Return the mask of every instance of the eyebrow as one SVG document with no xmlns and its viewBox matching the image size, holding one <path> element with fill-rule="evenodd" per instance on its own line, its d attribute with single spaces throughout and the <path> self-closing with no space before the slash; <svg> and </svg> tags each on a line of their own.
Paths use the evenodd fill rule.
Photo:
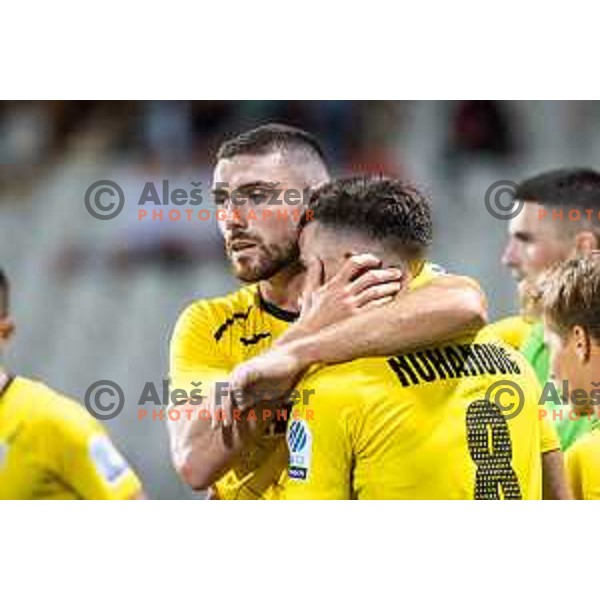
<svg viewBox="0 0 600 600">
<path fill-rule="evenodd" d="M 236 188 L 236 191 L 242 192 L 258 187 L 271 187 L 270 182 L 262 180 L 257 180 L 250 182 L 246 183 Z M 211 192 L 215 195 L 221 195 L 230 193 L 230 189 L 227 187 L 223 187 L 219 188 L 212 188 Z"/>
<path fill-rule="evenodd" d="M 526 242 L 530 241 L 534 239 L 534 235 L 532 233 L 524 231 L 518 231 L 514 233 L 513 232 L 513 237 L 518 240 Z"/>
</svg>

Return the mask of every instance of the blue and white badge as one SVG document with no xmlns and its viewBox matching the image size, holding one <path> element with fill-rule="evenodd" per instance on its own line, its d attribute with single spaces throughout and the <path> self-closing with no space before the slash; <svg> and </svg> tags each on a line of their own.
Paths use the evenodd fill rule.
<svg viewBox="0 0 600 600">
<path fill-rule="evenodd" d="M 288 476 L 294 480 L 305 481 L 308 479 L 310 467 L 312 446 L 312 436 L 306 421 L 302 420 L 293 420 L 290 424 L 288 429 L 287 438 L 289 453 Z"/>
<path fill-rule="evenodd" d="M 445 268 L 440 265 L 436 263 L 430 262 L 429 265 L 432 273 L 436 274 L 437 275 L 446 275 L 448 274 Z"/>
<path fill-rule="evenodd" d="M 104 436 L 97 436 L 91 440 L 89 449 L 92 460 L 98 472 L 109 484 L 114 485 L 120 480 L 122 476 L 128 472 L 129 467 L 124 458 L 114 446 L 108 437 Z"/>
<path fill-rule="evenodd" d="M 0 442 L 0 469 L 2 469 L 3 468 L 7 458 L 9 448 L 7 443 L 3 442 Z"/>
</svg>

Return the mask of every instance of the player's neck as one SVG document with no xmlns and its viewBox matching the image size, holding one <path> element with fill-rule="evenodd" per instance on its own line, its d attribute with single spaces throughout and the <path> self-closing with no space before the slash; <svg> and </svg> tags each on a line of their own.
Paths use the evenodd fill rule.
<svg viewBox="0 0 600 600">
<path fill-rule="evenodd" d="M 304 278 L 304 270 L 300 265 L 295 265 L 284 269 L 268 280 L 259 282 L 259 290 L 263 299 L 272 304 L 284 310 L 292 312 L 299 312 L 299 300 L 302 290 Z"/>
</svg>

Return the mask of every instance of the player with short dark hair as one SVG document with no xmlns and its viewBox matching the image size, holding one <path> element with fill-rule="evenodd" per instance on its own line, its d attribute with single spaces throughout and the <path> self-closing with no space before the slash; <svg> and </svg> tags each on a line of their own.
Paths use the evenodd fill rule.
<svg viewBox="0 0 600 600">
<path fill-rule="evenodd" d="M 525 284 L 554 262 L 558 262 L 574 252 L 585 253 L 600 247 L 600 173 L 590 169 L 572 168 L 549 171 L 527 179 L 518 184 L 514 197 L 524 203 L 523 209 L 509 223 L 510 239 L 503 257 L 504 264 L 510 268 L 517 282 Z"/>
<path fill-rule="evenodd" d="M 527 303 L 528 289 L 535 284 L 537 277 L 552 265 L 578 255 L 586 255 L 600 247 L 600 173 L 588 168 L 563 168 L 545 172 L 522 181 L 517 187 L 514 197 L 524 203 L 520 211 L 509 222 L 509 240 L 502 258 L 503 265 L 509 267 L 519 287 L 519 296 L 524 307 Z M 549 379 L 549 355 L 544 342 L 542 323 L 532 315 L 519 317 L 511 317 L 493 325 L 497 333 L 522 351 L 534 368 L 542 385 Z M 553 421 L 560 438 L 562 449 L 566 450 L 576 439 L 590 428 L 592 424 L 589 420 L 560 419 Z"/>
<path fill-rule="evenodd" d="M 515 197 L 524 201 L 540 203 L 551 208 L 561 208 L 586 210 L 591 207 L 597 207 L 600 202 L 600 173 L 590 168 L 563 168 L 547 171 L 524 180 L 519 183 L 515 192 Z M 595 223 L 599 222 L 597 213 Z"/>
<path fill-rule="evenodd" d="M 81 406 L 43 384 L 20 376 L 13 376 L 0 366 L 0 499 L 142 499 L 144 494 L 140 481 L 110 440 L 105 429 L 88 414 Z M 3 353 L 15 329 L 9 310 L 9 282 L 4 272 L 0 269 L 0 348 Z"/>
<path fill-rule="evenodd" d="M 483 329 L 480 333 L 468 335 L 389 358 L 367 358 L 333 366 L 325 366 L 309 371 L 298 385 L 300 392 L 308 388 L 315 393 L 311 406 L 299 405 L 300 418 L 288 422 L 289 470 L 284 496 L 293 499 L 542 499 L 541 425 L 536 407 L 540 389 L 533 371 L 521 355 Z M 426 256 L 433 235 L 429 200 L 414 187 L 398 180 L 375 177 L 363 177 L 337 180 L 316 190 L 310 205 L 314 217 L 305 224 L 299 239 L 303 261 L 322 261 L 326 279 L 334 277 L 348 251 L 371 252 L 380 257 L 385 268 L 398 268 L 407 275 L 405 294 L 410 295 L 437 275 L 428 268 Z M 522 409 L 509 420 L 486 392 L 491 386 L 505 384 L 506 379 L 523 390 Z"/>
<path fill-rule="evenodd" d="M 299 361 L 283 358 L 286 375 L 293 377 L 314 360 L 347 361 L 348 357 L 405 350 L 481 326 L 485 321 L 485 299 L 477 284 L 466 278 L 451 276 L 435 278 L 409 298 L 398 294 L 404 274 L 397 269 L 382 269 L 380 258 L 357 253 L 348 256 L 338 274 L 321 288 L 319 265 L 307 272 L 299 260 L 299 222 L 291 218 L 299 203 L 276 206 L 278 217 L 266 218 L 272 209 L 263 199 L 277 192 L 280 198 L 314 190 L 329 180 L 328 169 L 312 136 L 289 127 L 272 123 L 242 134 L 221 146 L 214 174 L 215 204 L 228 215 L 219 224 L 228 256 L 238 279 L 250 284 L 225 297 L 193 302 L 178 319 L 171 342 L 170 367 L 172 387 L 190 390 L 194 383 L 202 382 L 203 408 L 209 406 L 214 417 L 219 384 L 226 383 L 235 368 L 279 343 L 303 340 L 309 352 Z M 196 490 L 211 487 L 219 498 L 278 498 L 287 463 L 284 425 L 225 421 L 211 424 L 196 418 L 186 419 L 187 409 L 196 415 L 201 407 L 187 404 L 178 407 L 183 417 L 178 421 L 169 421 L 173 462 L 183 479 Z M 308 277 L 314 284 L 309 295 L 300 298 Z M 327 352 L 327 357 L 317 357 L 316 350 Z"/>
<path fill-rule="evenodd" d="M 387 178 L 356 176 L 330 182 L 317 189 L 311 197 L 309 206 L 311 213 L 310 219 L 303 219 L 304 226 L 314 220 L 339 229 L 362 230 L 373 240 L 384 240 L 389 244 L 396 245 L 403 254 L 409 254 L 415 258 L 423 257 L 432 241 L 432 226 L 431 213 L 428 200 L 418 189 L 410 184 Z"/>
<path fill-rule="evenodd" d="M 243 155 L 255 155 L 268 154 L 278 151 L 290 151 L 295 150 L 308 156 L 312 154 L 324 164 L 325 160 L 325 155 L 317 139 L 311 134 L 301 129 L 283 124 L 272 123 L 263 125 L 242 133 L 222 143 L 217 152 L 216 157 L 217 161 Z"/>
</svg>

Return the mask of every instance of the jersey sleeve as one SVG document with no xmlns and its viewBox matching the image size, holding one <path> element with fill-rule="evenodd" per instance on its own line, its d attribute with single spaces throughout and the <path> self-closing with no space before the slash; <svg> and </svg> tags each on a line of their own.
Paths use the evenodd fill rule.
<svg viewBox="0 0 600 600">
<path fill-rule="evenodd" d="M 351 398 L 352 392 L 341 390 L 332 386 L 311 385 L 308 381 L 306 386 L 298 386 L 300 390 L 314 390 L 314 402 L 300 410 L 300 418 L 289 420 L 287 438 L 289 455 L 288 474 L 284 495 L 285 499 L 350 499 L 351 489 L 353 450 L 352 433 L 351 429 L 353 405 Z"/>
<path fill-rule="evenodd" d="M 142 487 L 140 481 L 121 454 L 112 443 L 104 428 L 87 413 L 81 406 L 70 400 L 62 398 L 56 414 L 51 419 L 48 430 L 51 435 L 51 452 L 53 467 L 59 477 L 82 499 L 129 499 L 141 493 Z"/>
<path fill-rule="evenodd" d="M 551 451 L 560 450 L 560 441 L 557 433 L 551 422 L 546 418 L 541 418 L 540 423 L 541 430 L 540 434 L 541 452 L 543 454 Z"/>
<path fill-rule="evenodd" d="M 600 435 L 597 433 L 593 433 L 586 436 L 576 443 L 566 452 L 565 459 L 567 474 L 573 495 L 577 499 L 596 500 L 600 499 Z"/>
<path fill-rule="evenodd" d="M 171 389 L 182 389 L 190 392 L 194 389 L 200 389 L 202 396 L 206 395 L 205 390 L 219 381 L 226 381 L 229 373 L 234 366 L 222 353 L 217 346 L 214 332 L 218 324 L 210 305 L 208 301 L 198 301 L 188 307 L 180 316 L 175 326 L 170 345 L 170 379 Z"/>
<path fill-rule="evenodd" d="M 439 283 L 443 283 L 448 281 L 454 283 L 461 281 L 464 285 L 472 288 L 479 292 L 485 300 L 485 295 L 482 288 L 476 280 L 466 275 L 459 275 L 448 271 L 443 267 L 430 261 L 426 261 L 420 271 L 410 282 L 408 288 L 412 291 L 432 282 L 435 281 Z M 487 299 L 486 304 L 487 307 Z"/>
</svg>

